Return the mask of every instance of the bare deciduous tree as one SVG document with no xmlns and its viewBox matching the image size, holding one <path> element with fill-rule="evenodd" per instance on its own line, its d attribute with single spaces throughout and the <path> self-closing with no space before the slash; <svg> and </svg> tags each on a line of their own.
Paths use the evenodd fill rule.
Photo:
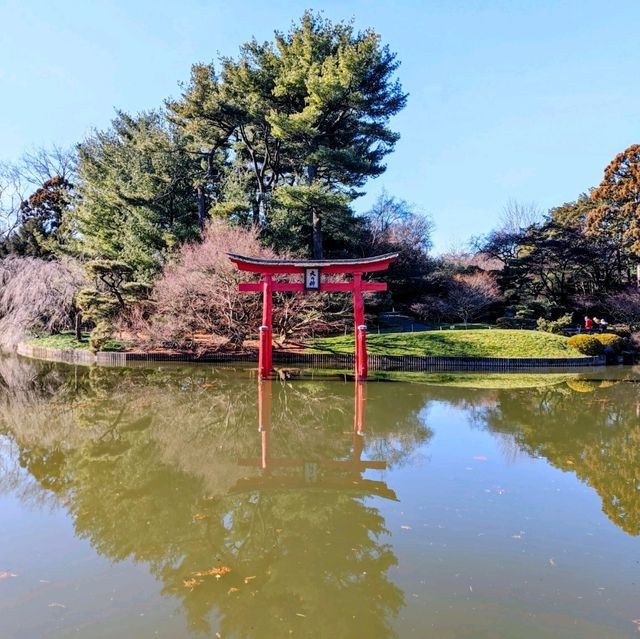
<svg viewBox="0 0 640 639">
<path fill-rule="evenodd" d="M 40 331 L 53 332 L 71 328 L 74 312 L 74 296 L 85 280 L 83 271 L 79 264 L 71 260 L 59 261 L 51 261 L 35 258 L 10 256 L 0 261 L 0 347 L 11 348 L 27 336 Z"/>
<path fill-rule="evenodd" d="M 74 150 L 63 149 L 55 145 L 49 149 L 41 148 L 25 154 L 16 163 L 0 163 L 0 241 L 15 231 L 21 222 L 21 205 L 28 199 L 29 195 L 35 191 L 48 181 L 59 178 L 72 183 L 75 179 L 76 155 Z"/>
<path fill-rule="evenodd" d="M 49 148 L 39 148 L 24 154 L 16 166 L 17 172 L 24 181 L 33 186 L 39 186 L 45 182 L 56 177 L 64 178 L 72 183 L 75 179 L 77 159 L 74 149 L 64 149 L 56 145 Z"/>
<path fill-rule="evenodd" d="M 454 276 L 448 295 L 448 302 L 455 314 L 463 320 L 465 326 L 491 304 L 499 298 L 499 289 L 494 277 L 487 272 L 477 272 L 472 274 L 459 274 Z"/>
<path fill-rule="evenodd" d="M 618 320 L 630 325 L 633 331 L 640 329 L 640 290 L 634 287 L 631 287 L 623 291 L 610 295 L 607 299 L 607 306 L 613 317 Z"/>
<path fill-rule="evenodd" d="M 26 199 L 27 189 L 15 167 L 9 164 L 0 164 L 0 240 L 5 238 L 14 231 L 19 222 L 19 213 L 22 202 Z"/>
<path fill-rule="evenodd" d="M 536 223 L 541 221 L 542 215 L 542 211 L 535 202 L 520 202 L 510 197 L 506 202 L 499 219 L 499 230 L 505 233 L 518 233 Z"/>
</svg>

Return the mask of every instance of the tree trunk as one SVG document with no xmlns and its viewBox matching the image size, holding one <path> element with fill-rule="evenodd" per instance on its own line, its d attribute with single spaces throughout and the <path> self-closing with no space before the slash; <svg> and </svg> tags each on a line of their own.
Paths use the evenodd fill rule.
<svg viewBox="0 0 640 639">
<path fill-rule="evenodd" d="M 636 280 L 637 288 L 640 289 L 640 261 L 636 266 Z"/>
<path fill-rule="evenodd" d="M 323 259 L 323 240 L 320 213 L 312 204 L 311 212 L 312 220 L 312 251 L 314 259 Z M 317 167 L 314 165 L 309 165 L 307 169 L 307 176 L 309 185 L 311 185 L 315 182 L 317 175 Z"/>
<path fill-rule="evenodd" d="M 206 197 L 205 192 L 204 185 L 200 184 L 197 186 L 198 204 L 198 220 L 199 228 L 203 231 L 206 219 Z"/>
<path fill-rule="evenodd" d="M 75 316 L 75 333 L 76 341 L 81 342 L 82 340 L 82 330 L 81 332 L 82 324 L 82 316 L 80 312 L 77 312 Z"/>
<path fill-rule="evenodd" d="M 321 219 L 316 208 L 312 208 L 313 248 L 313 259 L 323 259 L 323 240 L 321 224 Z"/>
</svg>

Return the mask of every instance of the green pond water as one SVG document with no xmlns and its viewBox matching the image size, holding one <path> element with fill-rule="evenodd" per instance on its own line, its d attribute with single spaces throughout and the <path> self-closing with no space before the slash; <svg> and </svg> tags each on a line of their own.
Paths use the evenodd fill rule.
<svg viewBox="0 0 640 639">
<path fill-rule="evenodd" d="M 252 370 L 193 366 L 117 369 L 73 367 L 3 356 L 0 360 L 0 637 L 5 638 L 77 637 L 361 638 L 521 639 L 639 637 L 640 623 L 640 371 L 627 368 L 547 376 L 441 375 L 367 384 L 315 377 L 258 383 Z"/>
</svg>

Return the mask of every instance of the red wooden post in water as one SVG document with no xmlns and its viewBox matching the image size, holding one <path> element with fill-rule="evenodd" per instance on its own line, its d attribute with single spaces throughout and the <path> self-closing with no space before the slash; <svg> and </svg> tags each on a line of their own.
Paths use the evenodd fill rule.
<svg viewBox="0 0 640 639">
<path fill-rule="evenodd" d="M 354 308 L 355 350 L 355 372 L 356 380 L 363 381 L 367 379 L 368 370 L 363 292 L 387 291 L 387 283 L 363 281 L 362 273 L 386 270 L 392 262 L 396 260 L 398 254 L 388 254 L 369 258 L 338 260 L 285 260 L 253 258 L 234 254 L 228 254 L 229 258 L 240 270 L 255 273 L 259 273 L 263 276 L 260 282 L 239 283 L 239 292 L 263 293 L 263 313 L 259 339 L 259 377 L 266 380 L 272 372 L 272 292 L 352 292 Z M 350 282 L 322 282 L 322 274 L 340 274 L 353 276 Z M 273 275 L 302 275 L 302 282 L 273 282 Z"/>
<path fill-rule="evenodd" d="M 272 276 L 264 273 L 262 282 L 263 302 L 262 325 L 260 326 L 259 345 L 259 375 L 261 379 L 267 378 L 272 370 Z"/>
<path fill-rule="evenodd" d="M 366 344 L 366 328 L 364 314 L 364 303 L 362 295 L 362 281 L 360 272 L 353 275 L 353 297 L 354 315 L 355 355 L 355 366 L 356 380 L 366 380 L 368 375 Z"/>
</svg>

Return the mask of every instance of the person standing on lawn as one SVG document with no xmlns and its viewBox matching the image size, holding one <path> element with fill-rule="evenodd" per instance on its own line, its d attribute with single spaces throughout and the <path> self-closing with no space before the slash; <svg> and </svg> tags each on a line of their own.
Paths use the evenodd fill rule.
<svg viewBox="0 0 640 639">
<path fill-rule="evenodd" d="M 594 325 L 593 321 L 589 316 L 585 316 L 584 321 L 585 332 L 589 334 L 591 334 L 593 330 Z"/>
</svg>

